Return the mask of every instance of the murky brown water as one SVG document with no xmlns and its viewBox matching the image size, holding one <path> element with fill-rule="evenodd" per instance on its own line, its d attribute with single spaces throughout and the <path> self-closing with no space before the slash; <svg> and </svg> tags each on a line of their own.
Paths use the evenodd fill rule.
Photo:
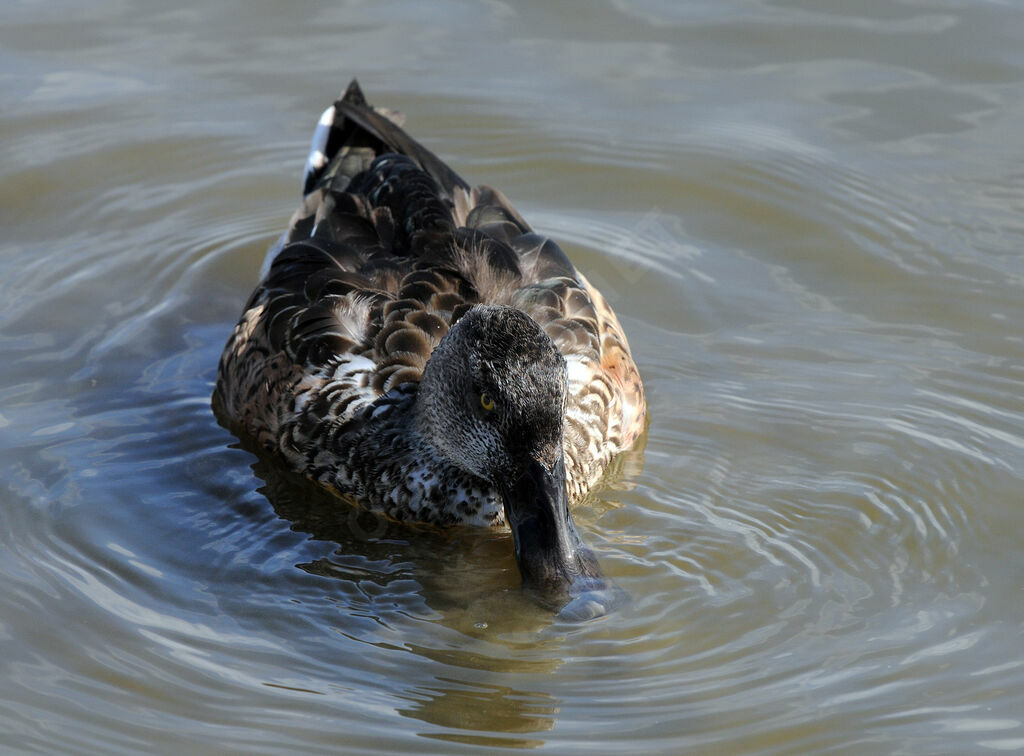
<svg viewBox="0 0 1024 756">
<path fill-rule="evenodd" d="M 256 3 L 5 3 L 0 20 L 0 750 L 59 752 L 475 752 L 528 747 L 556 753 L 950 753 L 1024 750 L 1024 341 L 1024 7 L 984 2 L 686 2 L 623 0 L 605 5 L 482 2 Z M 322 502 L 241 448 L 215 421 L 208 406 L 219 352 L 252 286 L 265 249 L 295 208 L 307 142 L 318 114 L 354 74 L 375 102 L 405 110 L 411 130 L 471 180 L 499 186 L 537 227 L 555 237 L 612 301 L 627 328 L 650 395 L 652 422 L 643 444 L 581 511 L 580 530 L 633 602 L 612 616 L 584 624 L 561 623 L 523 599 L 506 535 L 399 528 Z"/>
</svg>

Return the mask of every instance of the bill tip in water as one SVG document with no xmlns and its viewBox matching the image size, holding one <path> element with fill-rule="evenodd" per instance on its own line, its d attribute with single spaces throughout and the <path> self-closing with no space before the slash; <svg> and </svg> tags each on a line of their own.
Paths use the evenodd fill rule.
<svg viewBox="0 0 1024 756">
<path fill-rule="evenodd" d="M 628 596 L 624 590 L 606 581 L 594 581 L 598 584 L 573 591 L 572 598 L 557 612 L 557 617 L 562 620 L 574 622 L 581 622 L 599 618 L 610 614 L 618 609 L 626 603 Z"/>
</svg>

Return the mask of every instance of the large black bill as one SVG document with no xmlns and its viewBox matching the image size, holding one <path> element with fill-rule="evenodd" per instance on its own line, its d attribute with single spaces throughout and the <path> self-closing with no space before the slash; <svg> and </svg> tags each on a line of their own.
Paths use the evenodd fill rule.
<svg viewBox="0 0 1024 756">
<path fill-rule="evenodd" d="M 583 544 L 577 532 L 569 509 L 564 461 L 561 457 L 550 469 L 532 459 L 523 474 L 503 492 L 506 519 L 512 532 L 516 557 L 522 577 L 524 587 L 537 595 L 543 603 L 562 609 L 567 603 L 577 604 L 581 595 L 596 596 L 613 593 L 611 584 L 603 577 L 595 557 Z M 601 603 L 599 599 L 587 600 L 591 617 L 603 613 L 593 606 L 594 602 Z"/>
</svg>

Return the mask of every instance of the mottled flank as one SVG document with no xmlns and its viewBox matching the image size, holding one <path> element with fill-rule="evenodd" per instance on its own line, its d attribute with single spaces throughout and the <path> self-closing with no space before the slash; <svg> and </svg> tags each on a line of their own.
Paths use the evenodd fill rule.
<svg viewBox="0 0 1024 756">
<path fill-rule="evenodd" d="M 529 437 L 534 456 L 540 460 L 548 438 L 538 425 L 548 424 L 563 448 L 569 500 L 575 501 L 595 483 L 613 455 L 631 446 L 644 426 L 644 392 L 622 328 L 600 293 L 581 275 L 554 242 L 535 233 L 498 190 L 470 186 L 400 128 L 393 114 L 370 108 L 354 81 L 343 97 L 323 114 L 306 167 L 305 195 L 223 351 L 217 386 L 221 405 L 231 423 L 322 485 L 399 519 L 494 524 L 505 522 L 501 493 L 488 477 L 488 435 L 473 431 L 480 393 L 488 391 L 512 408 L 502 420 L 506 438 Z M 471 353 L 465 387 L 457 371 L 448 376 L 435 358 L 437 376 L 429 383 L 423 372 L 450 328 L 454 331 L 445 348 Z M 462 446 L 447 443 L 459 422 L 450 415 L 467 414 Z M 512 335 L 486 345 L 490 327 Z M 553 406 L 565 420 L 550 417 Z M 454 325 L 470 311 L 465 326 Z M 510 307 L 530 317 L 512 316 Z"/>
</svg>

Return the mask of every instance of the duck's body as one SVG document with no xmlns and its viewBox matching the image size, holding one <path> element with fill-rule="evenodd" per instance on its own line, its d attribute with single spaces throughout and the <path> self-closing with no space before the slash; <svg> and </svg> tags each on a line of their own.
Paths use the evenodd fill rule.
<svg viewBox="0 0 1024 756">
<path fill-rule="evenodd" d="M 555 243 L 536 235 L 500 193 L 485 187 L 471 188 L 439 159 L 405 134 L 388 116 L 369 107 L 355 83 L 321 120 L 307 167 L 304 200 L 264 272 L 222 354 L 217 385 L 221 405 L 231 421 L 303 473 L 335 492 L 352 495 L 368 506 L 398 519 L 499 525 L 505 522 L 506 487 L 489 479 L 485 462 L 462 462 L 460 455 L 474 457 L 473 436 L 450 449 L 447 439 L 459 430 L 448 422 L 450 408 L 424 409 L 443 400 L 453 377 L 423 378 L 435 350 L 452 328 L 451 349 L 475 350 L 490 338 L 495 343 L 472 358 L 474 396 L 480 396 L 479 370 L 499 371 L 487 399 L 497 394 L 518 413 L 505 424 L 508 439 L 529 434 L 563 400 L 564 429 L 558 427 L 568 499 L 575 502 L 595 483 L 613 455 L 629 447 L 641 431 L 646 413 L 643 389 L 622 328 L 600 293 L 578 272 Z M 563 398 L 544 404 L 529 398 L 547 390 L 542 369 L 562 373 Z M 457 405 L 455 415 L 464 412 L 474 424 L 489 411 Z M 453 325 L 469 312 L 465 335 L 457 345 Z"/>
</svg>

